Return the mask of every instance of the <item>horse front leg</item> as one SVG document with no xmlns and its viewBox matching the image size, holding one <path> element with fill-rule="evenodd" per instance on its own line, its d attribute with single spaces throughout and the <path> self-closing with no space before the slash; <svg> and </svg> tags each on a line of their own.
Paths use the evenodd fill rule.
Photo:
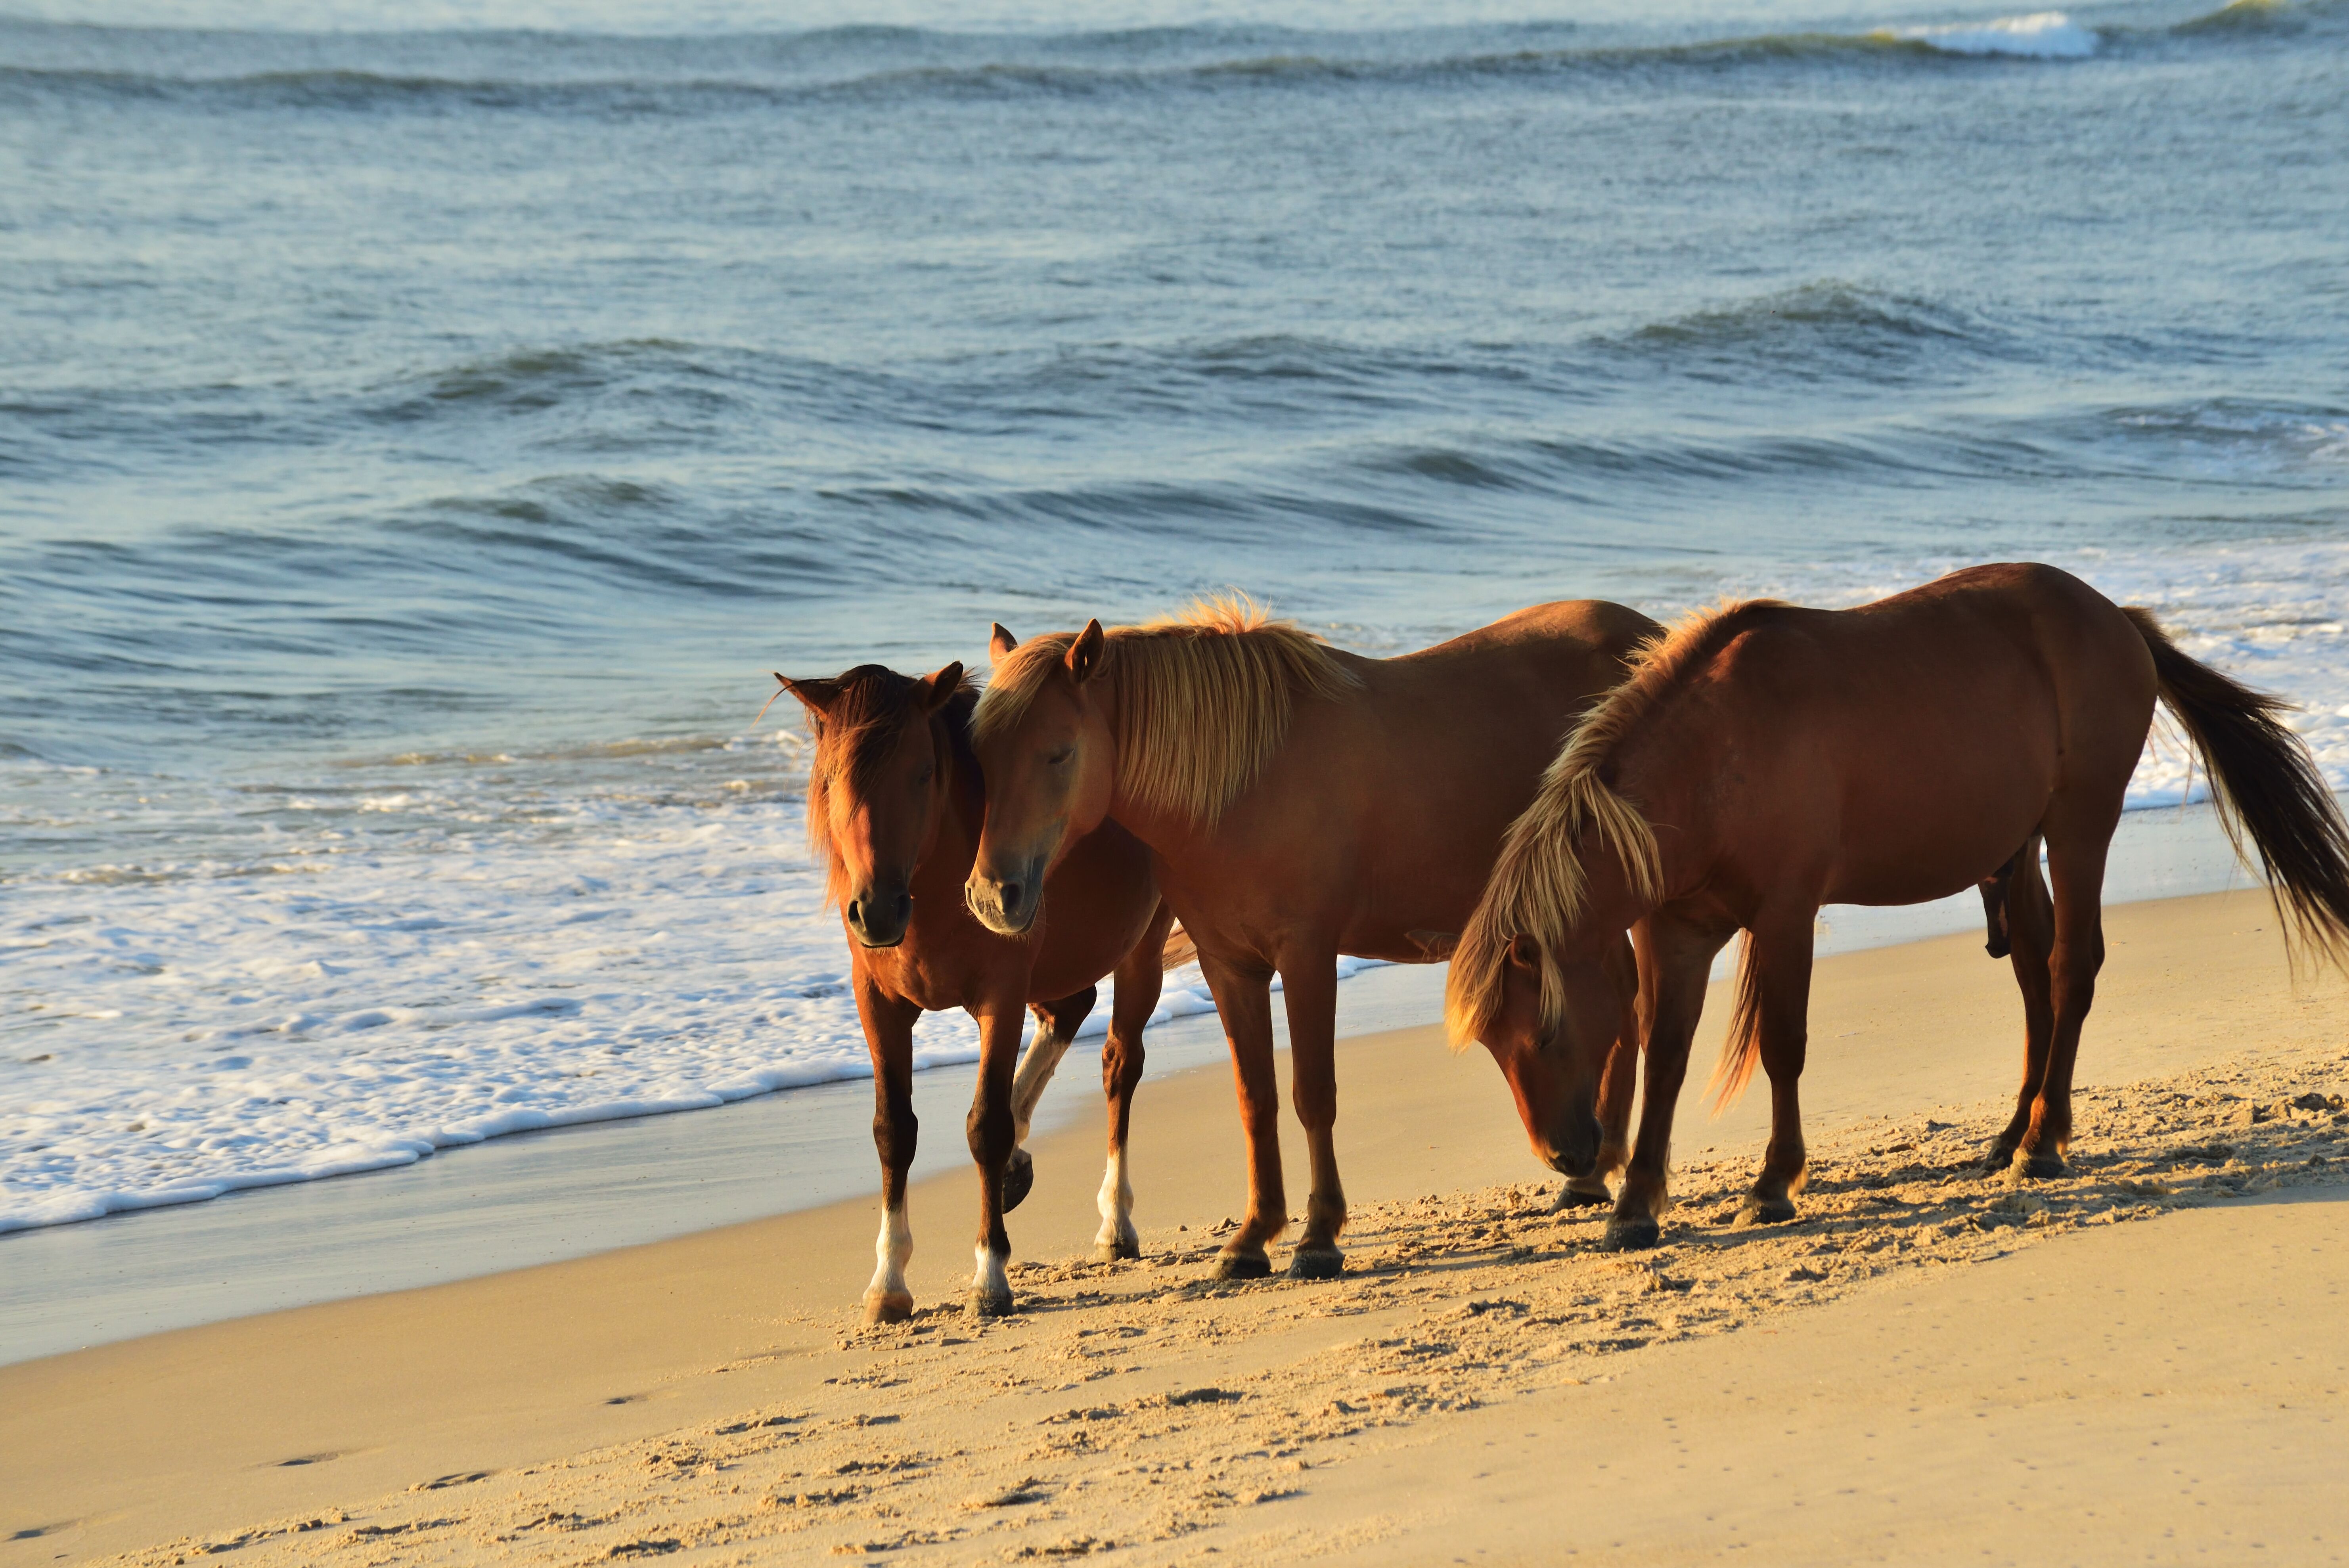
<svg viewBox="0 0 2349 1568">
<path fill-rule="evenodd" d="M 1242 1121 L 1247 1141 L 1250 1192 L 1247 1217 L 1221 1251 L 1216 1273 L 1222 1279 L 1265 1278 L 1270 1272 L 1265 1246 L 1284 1230 L 1288 1222 L 1278 1132 L 1278 1103 L 1269 1003 L 1269 971 L 1241 969 L 1202 954 L 1202 969 L 1216 1002 L 1230 1049 Z"/>
<path fill-rule="evenodd" d="M 1599 1097 L 1601 1142 L 1591 1171 L 1567 1180 L 1555 1208 L 1605 1206 L 1613 1200 L 1608 1179 L 1625 1167 L 1630 1154 L 1630 1125 L 1638 1083 L 1640 1051 L 1640 981 L 1633 945 L 1628 932 L 1601 965 L 1615 992 L 1618 1014 L 1615 1035 L 1607 1057 Z"/>
<path fill-rule="evenodd" d="M 1685 1078 L 1692 1040 L 1701 1017 L 1713 961 L 1729 934 L 1661 911 L 1633 933 L 1646 1007 L 1644 1051 L 1646 1071 L 1638 1136 L 1601 1246 L 1610 1251 L 1652 1248 L 1661 1241 L 1661 1217 L 1667 1204 L 1670 1143 L 1677 1101 Z"/>
<path fill-rule="evenodd" d="M 1038 1027 L 1018 1068 L 1012 1086 L 1013 1148 L 1006 1169 L 1003 1206 L 1006 1212 L 1016 1210 L 1033 1187 L 1033 1161 L 1025 1147 L 1036 1107 L 1080 1027 L 1097 1000 L 1097 987 L 1090 986 L 1067 997 L 1030 1006 Z"/>
<path fill-rule="evenodd" d="M 912 1033 L 920 1007 L 883 992 L 860 974 L 855 996 L 873 1066 L 876 1103 L 873 1131 L 882 1173 L 884 1216 L 875 1244 L 876 1270 L 862 1300 L 868 1324 L 904 1322 L 912 1315 L 913 1300 L 905 1272 L 914 1249 L 907 1209 L 907 1177 L 916 1150 L 917 1121 L 911 1104 Z"/>
<path fill-rule="evenodd" d="M 1812 969 L 1816 905 L 1771 914 L 1754 927 L 1744 961 L 1752 969 L 1741 978 L 1740 1010 L 1755 1037 L 1755 1047 L 1772 1089 L 1772 1129 L 1763 1167 L 1736 1217 L 1737 1223 L 1784 1223 L 1797 1217 L 1793 1199 L 1804 1183 L 1807 1155 L 1800 1119 L 1798 1087 L 1806 1057 L 1808 993 Z"/>
<path fill-rule="evenodd" d="M 2054 1021 L 2050 963 L 2054 941 L 2054 913 L 2050 896 L 2039 869 L 2039 838 L 2034 834 L 2012 863 L 2004 900 L 2011 962 L 2023 1005 L 2025 1026 L 2025 1063 L 2013 1115 L 1985 1154 L 1984 1170 L 2002 1172 L 2009 1167 L 2028 1130 L 2045 1074 Z"/>
<path fill-rule="evenodd" d="M 1173 913 L 1162 904 L 1142 940 L 1117 968 L 1111 1030 L 1102 1053 L 1102 1082 L 1107 1107 L 1108 1150 L 1103 1178 L 1096 1201 L 1102 1222 L 1094 1243 L 1094 1257 L 1104 1262 L 1140 1258 L 1139 1235 L 1132 1221 L 1133 1197 L 1126 1159 L 1133 1097 L 1144 1071 L 1143 1033 L 1163 990 L 1164 954 Z"/>
<path fill-rule="evenodd" d="M 992 1006 L 978 1016 L 982 1039 L 978 1082 L 967 1124 L 968 1144 L 978 1171 L 980 1191 L 980 1222 L 975 1253 L 975 1274 L 969 1299 L 970 1311 L 980 1318 L 1008 1315 L 1015 1308 L 1005 1268 L 1011 1246 L 1003 1222 L 1005 1175 L 1013 1146 L 1012 1088 L 1023 1030 L 1021 1004 L 1015 999 Z"/>
<path fill-rule="evenodd" d="M 1337 1243 L 1347 1221 L 1347 1208 L 1334 1149 L 1334 1125 L 1337 1105 L 1334 1068 L 1336 955 L 1332 951 L 1282 968 L 1284 996 L 1290 1030 L 1293 1102 L 1307 1140 L 1311 1173 L 1305 1232 L 1293 1252 L 1288 1275 L 1297 1279 L 1333 1279 L 1343 1273 L 1343 1255 Z"/>
</svg>

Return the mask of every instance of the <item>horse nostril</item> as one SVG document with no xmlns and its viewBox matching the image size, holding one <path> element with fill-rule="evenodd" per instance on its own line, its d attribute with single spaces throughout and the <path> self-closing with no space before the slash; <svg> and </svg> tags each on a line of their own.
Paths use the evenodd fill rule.
<svg viewBox="0 0 2349 1568">
<path fill-rule="evenodd" d="M 912 900 L 909 892 L 899 892 L 894 902 L 894 913 L 901 925 L 910 919 Z"/>
<path fill-rule="evenodd" d="M 851 926 L 860 928 L 864 924 L 860 903 L 853 899 L 847 905 L 845 913 L 846 918 Z"/>
<path fill-rule="evenodd" d="M 1008 912 L 1016 911 L 1022 905 L 1022 885 L 1017 882 L 1006 882 L 1001 885 L 1000 899 L 1003 909 Z"/>
</svg>

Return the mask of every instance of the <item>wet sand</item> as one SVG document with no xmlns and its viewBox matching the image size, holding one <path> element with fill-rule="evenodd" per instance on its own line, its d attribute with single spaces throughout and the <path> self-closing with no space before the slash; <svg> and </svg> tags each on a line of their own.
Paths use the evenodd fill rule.
<svg viewBox="0 0 2349 1568">
<path fill-rule="evenodd" d="M 1087 1264 L 1099 1132 L 1081 1124 L 1038 1141 L 1038 1191 L 1012 1219 L 1021 1315 L 983 1326 L 960 1314 L 973 1202 L 960 1171 L 916 1188 L 916 1323 L 868 1332 L 855 1319 L 875 1215 L 853 1202 L 514 1273 L 183 1330 L 0 1370 L 0 1563 L 47 1563 L 128 1551 L 154 1563 L 227 1549 L 238 1561 L 880 1557 L 941 1563 L 1112 1553 L 1117 1562 L 1351 1558 L 1677 1562 L 1744 1543 L 1776 1560 L 2139 1558 L 2261 1546 L 2303 1562 L 2337 1551 L 2327 1487 L 2349 1458 L 2349 1384 L 2338 1332 L 2348 1269 L 2346 987 L 2332 976 L 2292 989 L 2264 898 L 2226 893 L 2110 910 L 2110 956 L 2084 1060 L 2075 1174 L 2021 1191 L 1970 1169 L 2018 1072 L 2020 1020 L 2011 981 L 1970 935 L 1837 957 L 1819 966 L 1806 1097 L 1815 1174 L 1797 1225 L 1734 1231 L 1724 1222 L 1760 1149 L 1761 1095 L 1713 1123 L 1687 1105 L 1665 1248 L 1631 1259 L 1598 1253 L 1596 1219 L 1547 1212 L 1555 1182 L 1533 1165 L 1490 1060 L 1448 1055 L 1427 1029 L 1352 1039 L 1342 1048 L 1340 1149 L 1355 1212 L 1344 1281 L 1219 1285 L 1208 1277 L 1216 1228 L 1243 1197 L 1227 1077 L 1204 1070 L 1150 1086 L 1136 1110 L 1135 1176 L 1147 1257 L 1139 1264 Z"/>
</svg>

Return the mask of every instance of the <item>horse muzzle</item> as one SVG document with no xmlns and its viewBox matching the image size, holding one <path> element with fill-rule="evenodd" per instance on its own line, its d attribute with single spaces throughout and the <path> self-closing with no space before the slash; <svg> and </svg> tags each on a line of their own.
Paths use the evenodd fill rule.
<svg viewBox="0 0 2349 1568">
<path fill-rule="evenodd" d="M 1580 1113 L 1570 1113 L 1563 1119 L 1564 1127 L 1550 1139 L 1543 1158 L 1552 1170 L 1568 1178 L 1582 1178 L 1593 1173 L 1603 1132 L 1595 1116 Z"/>
<path fill-rule="evenodd" d="M 894 888 L 871 887 L 862 890 L 845 904 L 843 914 L 847 928 L 862 946 L 875 949 L 894 948 L 903 943 L 911 921 L 912 898 L 901 883 Z"/>
<path fill-rule="evenodd" d="M 989 874 L 975 868 L 965 885 L 965 901 L 972 915 L 991 931 L 1005 936 L 1022 936 L 1031 928 L 1040 906 L 1043 882 L 1041 860 L 1030 860 L 1007 876 Z"/>
</svg>

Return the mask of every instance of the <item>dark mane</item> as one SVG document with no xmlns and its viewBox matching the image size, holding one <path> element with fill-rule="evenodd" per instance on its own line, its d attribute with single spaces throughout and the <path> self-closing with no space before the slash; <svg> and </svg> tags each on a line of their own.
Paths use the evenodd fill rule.
<svg viewBox="0 0 2349 1568">
<path fill-rule="evenodd" d="M 852 668 L 838 677 L 839 694 L 820 720 L 811 719 L 818 745 L 808 784 L 807 820 L 811 854 L 827 868 L 826 906 L 839 900 L 843 869 L 831 844 L 830 827 L 835 791 L 853 798 L 871 790 L 880 768 L 902 738 L 908 725 L 921 718 L 926 682 L 870 663 Z M 931 719 L 954 766 L 976 778 L 976 761 L 970 745 L 971 717 L 979 694 L 967 680 Z"/>
</svg>

